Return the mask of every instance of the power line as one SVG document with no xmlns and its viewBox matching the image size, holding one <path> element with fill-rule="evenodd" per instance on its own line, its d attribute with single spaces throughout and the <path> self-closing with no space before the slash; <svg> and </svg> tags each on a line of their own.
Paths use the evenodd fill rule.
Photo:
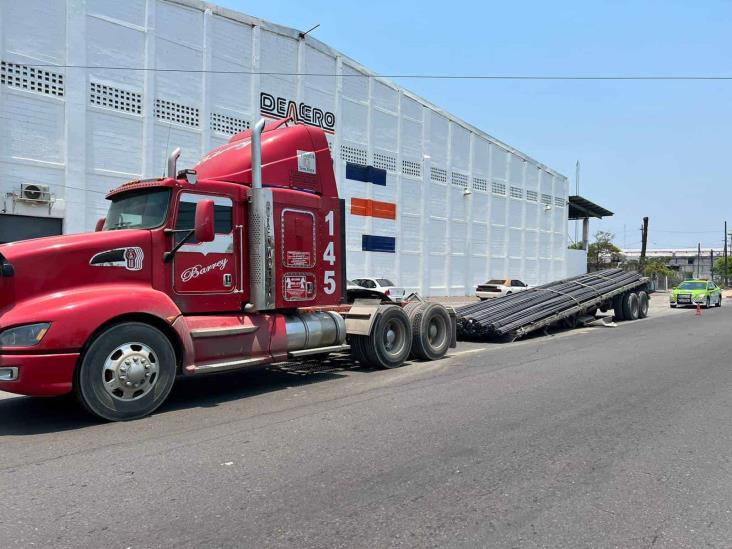
<svg viewBox="0 0 732 549">
<path fill-rule="evenodd" d="M 352 78 L 398 78 L 421 79 L 466 80 L 548 80 L 571 81 L 732 81 L 732 76 L 724 75 L 720 76 L 708 75 L 515 75 L 509 74 L 497 75 L 467 74 L 384 74 L 374 75 L 358 73 L 354 74 L 260 71 L 165 68 L 77 65 L 33 64 L 23 66 L 38 68 L 105 70 L 152 72 L 210 74 L 227 74 L 273 76 L 341 77 Z"/>
</svg>

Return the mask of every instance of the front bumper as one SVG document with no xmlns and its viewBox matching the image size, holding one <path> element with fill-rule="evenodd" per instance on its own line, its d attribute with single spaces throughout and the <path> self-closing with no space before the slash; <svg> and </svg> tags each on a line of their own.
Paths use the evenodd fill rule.
<svg viewBox="0 0 732 549">
<path fill-rule="evenodd" d="M 681 306 L 688 305 L 705 304 L 708 298 L 707 296 L 695 296 L 687 297 L 675 296 L 671 295 L 669 298 L 670 304 L 675 304 Z"/>
<path fill-rule="evenodd" d="M 69 393 L 73 387 L 73 375 L 80 353 L 67 353 L 65 354 L 37 354 L 33 355 L 11 354 L 0 354 L 0 373 L 7 372 L 10 379 L 2 379 L 6 376 L 0 376 L 0 390 L 20 394 L 32 396 L 51 396 Z M 16 375 L 11 375 L 14 370 Z"/>
</svg>

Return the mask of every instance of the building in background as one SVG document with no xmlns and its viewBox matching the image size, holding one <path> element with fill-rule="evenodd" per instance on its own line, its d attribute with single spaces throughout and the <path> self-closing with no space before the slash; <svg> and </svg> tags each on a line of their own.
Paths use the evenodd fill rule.
<svg viewBox="0 0 732 549">
<path fill-rule="evenodd" d="M 433 105 L 311 37 L 300 38 L 298 31 L 195 0 L 27 0 L 0 2 L 0 189 L 4 199 L 0 221 L 0 242 L 47 234 L 89 231 L 106 211 L 105 192 L 128 180 L 162 175 L 169 150 L 182 147 L 181 167 L 192 167 L 205 152 L 223 143 L 261 116 L 277 119 L 292 114 L 305 123 L 321 127 L 328 133 L 340 195 L 347 200 L 348 277 L 381 276 L 429 295 L 465 295 L 489 278 L 519 278 L 532 285 L 563 277 L 567 272 L 567 178 L 555 171 Z"/>
<path fill-rule="evenodd" d="M 676 280 L 693 278 L 712 279 L 713 261 L 723 256 L 724 248 L 702 248 L 700 254 L 698 248 L 672 248 L 658 249 L 648 249 L 646 253 L 646 259 L 662 259 L 665 265 L 677 274 Z M 623 249 L 622 253 L 625 261 L 636 262 L 640 259 L 640 249 Z"/>
</svg>

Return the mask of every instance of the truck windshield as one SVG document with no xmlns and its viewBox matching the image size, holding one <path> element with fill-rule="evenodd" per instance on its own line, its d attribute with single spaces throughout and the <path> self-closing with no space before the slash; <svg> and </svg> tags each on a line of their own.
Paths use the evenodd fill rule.
<svg viewBox="0 0 732 549">
<path fill-rule="evenodd" d="M 145 189 L 122 194 L 113 198 L 106 219 L 103 230 L 113 230 L 133 228 L 148 229 L 160 226 L 165 220 L 170 199 L 171 190 L 167 188 L 159 188 L 155 189 Z"/>
</svg>

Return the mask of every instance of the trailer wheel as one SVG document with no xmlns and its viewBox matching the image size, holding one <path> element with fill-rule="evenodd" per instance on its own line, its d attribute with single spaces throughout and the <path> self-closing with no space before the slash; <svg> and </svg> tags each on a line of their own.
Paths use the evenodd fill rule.
<svg viewBox="0 0 732 549">
<path fill-rule="evenodd" d="M 165 335 L 150 325 L 138 322 L 127 322 L 112 326 L 97 336 L 87 350 L 76 373 L 75 388 L 78 399 L 86 410 L 100 418 L 112 421 L 122 421 L 136 419 L 152 414 L 165 400 L 173 387 L 176 371 L 176 359 L 172 345 Z"/>
<path fill-rule="evenodd" d="M 639 306 L 639 318 L 645 318 L 648 316 L 649 304 L 649 297 L 646 291 L 643 291 L 638 292 Z"/>
<path fill-rule="evenodd" d="M 637 320 L 639 317 L 639 301 L 638 294 L 634 292 L 629 292 L 624 295 L 623 301 L 623 315 L 626 320 Z"/>
<path fill-rule="evenodd" d="M 411 328 L 408 317 L 401 307 L 394 305 L 381 305 L 377 312 L 377 318 L 369 336 L 353 336 L 356 356 L 360 356 L 359 361 L 371 367 L 386 369 L 400 367 L 409 356 L 412 347 Z"/>
<path fill-rule="evenodd" d="M 416 308 L 410 316 L 412 327 L 412 356 L 427 360 L 436 360 L 443 357 L 449 349 L 451 338 L 451 320 L 447 308 L 437 303 L 423 303 L 420 307 Z"/>
<path fill-rule="evenodd" d="M 614 321 L 621 321 L 625 320 L 623 309 L 623 304 L 624 294 L 620 294 L 613 297 L 612 306 L 614 313 Z"/>
</svg>

